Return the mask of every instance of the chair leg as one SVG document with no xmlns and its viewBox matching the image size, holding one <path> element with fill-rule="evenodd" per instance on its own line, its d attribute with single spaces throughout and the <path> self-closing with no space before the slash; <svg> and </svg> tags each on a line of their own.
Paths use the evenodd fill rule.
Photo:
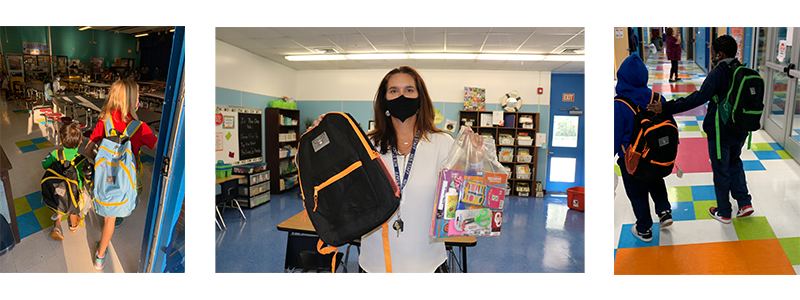
<svg viewBox="0 0 800 300">
<path fill-rule="evenodd" d="M 222 216 L 219 211 L 219 207 L 217 206 L 215 206 L 215 210 L 216 210 L 218 217 L 219 215 L 219 220 L 222 224 L 222 229 L 227 229 L 227 228 L 222 217 Z"/>
<path fill-rule="evenodd" d="M 237 207 L 245 221 L 247 221 L 247 219 L 240 206 L 238 202 L 239 201 L 235 199 L 231 200 L 236 203 Z"/>
</svg>

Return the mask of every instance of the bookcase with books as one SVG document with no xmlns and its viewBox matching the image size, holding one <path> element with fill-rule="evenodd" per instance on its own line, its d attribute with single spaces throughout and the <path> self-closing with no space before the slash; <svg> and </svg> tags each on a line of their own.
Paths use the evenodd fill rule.
<svg viewBox="0 0 800 300">
<path fill-rule="evenodd" d="M 517 112 L 502 111 L 502 117 L 499 112 L 483 111 L 473 111 L 461 110 L 459 114 L 459 126 L 468 126 L 475 132 L 485 137 L 492 137 L 495 141 L 498 158 L 501 164 L 505 166 L 509 174 L 506 195 L 529 197 L 535 185 L 535 169 L 537 165 L 538 150 L 534 142 L 539 129 L 539 113 Z M 503 126 L 497 124 L 499 120 L 503 120 Z"/>
<path fill-rule="evenodd" d="M 299 110 L 295 110 L 269 107 L 264 109 L 265 127 L 265 156 L 270 172 L 269 176 L 270 180 L 270 186 L 269 190 L 271 194 L 279 194 L 298 185 L 298 173 L 294 158 L 296 156 L 300 135 L 301 135 L 299 121 Z"/>
</svg>

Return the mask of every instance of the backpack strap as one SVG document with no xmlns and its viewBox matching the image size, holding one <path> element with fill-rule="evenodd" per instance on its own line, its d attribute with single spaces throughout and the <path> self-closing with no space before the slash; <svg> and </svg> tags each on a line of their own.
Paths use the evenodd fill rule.
<svg viewBox="0 0 800 300">
<path fill-rule="evenodd" d="M 329 246 L 323 248 L 321 247 L 325 244 L 324 243 L 321 239 L 318 239 L 317 248 L 317 250 L 320 254 L 325 255 L 332 253 L 334 253 L 331 264 L 332 269 L 331 273 L 335 273 L 336 268 L 336 264 L 338 252 L 338 248 L 337 247 Z"/>
<path fill-rule="evenodd" d="M 385 267 L 386 273 L 392 273 L 392 266 L 390 250 L 390 246 L 388 236 L 389 229 L 388 222 L 385 222 L 381 225 L 382 229 L 382 236 L 384 255 L 385 263 Z"/>
<path fill-rule="evenodd" d="M 130 137 L 138 130 L 142 123 L 143 122 L 134 119 L 128 124 L 124 132 L 125 136 Z"/>
<path fill-rule="evenodd" d="M 64 148 L 56 150 L 56 157 L 59 161 L 59 162 L 63 163 L 66 159 L 65 160 L 65 155 L 63 149 Z"/>
<path fill-rule="evenodd" d="M 118 134 L 116 130 L 114 129 L 112 119 L 111 117 L 105 120 L 104 119 L 104 124 L 106 136 L 117 136 Z"/>
<path fill-rule="evenodd" d="M 621 102 L 627 105 L 632 111 L 635 116 L 637 114 L 637 110 L 633 108 L 635 106 L 639 107 L 636 105 L 629 99 L 622 97 L 620 98 L 615 98 L 615 101 Z"/>
<path fill-rule="evenodd" d="M 651 99 L 651 104 L 653 103 L 660 102 L 661 96 L 662 95 L 651 90 L 652 94 Z"/>
</svg>

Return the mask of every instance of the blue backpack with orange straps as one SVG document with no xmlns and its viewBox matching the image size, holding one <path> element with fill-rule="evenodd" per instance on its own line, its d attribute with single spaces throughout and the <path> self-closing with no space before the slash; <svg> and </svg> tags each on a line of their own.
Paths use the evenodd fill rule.
<svg viewBox="0 0 800 300">
<path fill-rule="evenodd" d="M 105 131 L 106 135 L 99 145 L 95 162 L 93 191 L 95 212 L 104 217 L 125 217 L 129 216 L 138 203 L 136 157 L 133 153 L 139 149 L 132 149 L 130 138 L 141 125 L 141 121 L 133 120 L 129 123 L 124 132 L 120 132 L 113 128 L 112 122 L 109 117 L 105 122 Z"/>
</svg>

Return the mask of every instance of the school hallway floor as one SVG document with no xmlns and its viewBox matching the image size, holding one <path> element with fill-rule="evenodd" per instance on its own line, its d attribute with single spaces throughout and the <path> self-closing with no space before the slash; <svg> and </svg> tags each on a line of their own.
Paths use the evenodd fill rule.
<svg viewBox="0 0 800 300">
<path fill-rule="evenodd" d="M 584 273 L 584 212 L 568 209 L 566 195 L 547 195 L 543 198 L 507 197 L 504 209 L 502 231 L 500 237 L 478 237 L 476 246 L 467 248 L 468 273 Z M 228 229 L 216 231 L 216 273 L 275 273 L 284 272 L 288 232 L 277 231 L 277 225 L 303 210 L 299 186 L 279 195 L 271 195 L 271 201 L 251 209 L 242 208 L 247 220 L 243 219 L 236 208 L 227 207 L 223 213 L 223 219 Z M 358 272 L 358 250 L 351 246 L 347 267 L 347 272 Z M 347 246 L 339 247 L 339 252 L 346 252 Z M 338 268 L 337 272 L 343 272 L 343 268 Z"/>
<path fill-rule="evenodd" d="M 137 272 L 146 212 L 148 204 L 147 197 L 152 176 L 153 155 L 154 151 L 144 147 L 142 153 L 143 175 L 143 190 L 138 206 L 129 217 L 125 218 L 121 226 L 115 229 L 109 248 L 109 254 L 102 271 L 96 271 L 93 266 L 93 254 L 95 242 L 101 238 L 102 219 L 92 211 L 87 214 L 85 226 L 81 227 L 74 233 L 69 232 L 67 218 L 63 218 L 61 225 L 64 241 L 52 240 L 50 233 L 54 223 L 51 219 L 53 211 L 44 205 L 41 199 L 40 181 L 44 172 L 40 162 L 52 151 L 58 149 L 52 125 L 47 123 L 38 116 L 31 116 L 23 105 L 7 100 L 0 94 L 0 141 L 13 167 L 9 172 L 11 186 L 3 187 L 12 189 L 14 199 L 7 199 L 14 202 L 21 240 L 11 251 L 0 257 L 0 273 L 53 273 L 67 272 L 104 273 Z M 79 149 L 84 148 L 89 139 L 85 138 Z"/>
<path fill-rule="evenodd" d="M 723 224 L 709 217 L 708 208 L 716 204 L 706 136 L 702 129 L 706 105 L 674 116 L 680 131 L 680 145 L 676 164 L 685 172 L 682 179 L 673 174 L 665 178 L 674 221 L 670 227 L 660 229 L 657 216 L 651 200 L 651 214 L 654 221 L 652 242 L 644 243 L 630 232 L 635 219 L 619 173 L 619 167 L 614 165 L 618 183 L 615 192 L 615 274 L 800 274 L 800 172 L 800 165 L 763 130 L 753 132 L 751 150 L 745 144 L 741 155 L 755 213 L 749 217 L 733 218 L 731 224 Z M 646 63 L 650 73 L 649 86 L 656 92 L 662 93 L 668 100 L 685 96 L 700 88 L 706 74 L 691 61 L 681 60 L 679 66 L 681 81 L 668 83 L 670 64 L 663 52 L 651 55 Z M 732 199 L 734 214 L 737 208 L 736 202 Z"/>
</svg>

